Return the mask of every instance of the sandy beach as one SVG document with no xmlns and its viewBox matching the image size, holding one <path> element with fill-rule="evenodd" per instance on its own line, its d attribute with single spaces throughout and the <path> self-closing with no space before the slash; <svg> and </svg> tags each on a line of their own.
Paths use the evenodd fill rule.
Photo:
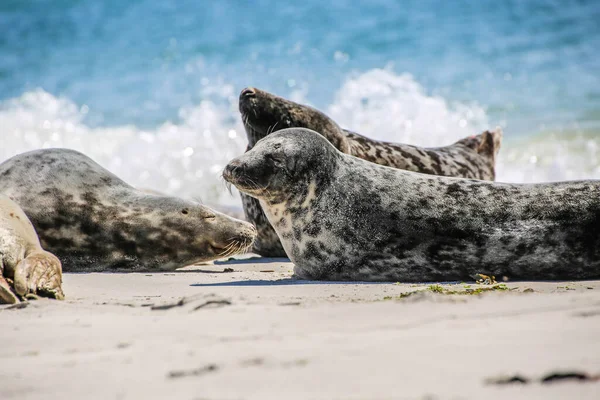
<svg viewBox="0 0 600 400">
<path fill-rule="evenodd" d="M 296 281 L 291 278 L 293 265 L 286 260 L 250 258 L 190 267 L 174 273 L 121 273 L 64 274 L 65 301 L 40 300 L 29 302 L 25 308 L 3 306 L 0 311 L 3 344 L 0 350 L 0 399 L 85 398 L 137 399 L 144 398 L 212 399 L 559 399 L 563 398 L 596 399 L 600 393 L 600 382 L 575 379 L 544 383 L 540 380 L 555 373 L 575 373 L 592 376 L 600 372 L 600 282 L 513 282 L 479 294 L 490 287 L 467 282 L 441 285 L 392 283 L 376 284 Z M 528 383 L 500 384 L 505 378 L 521 379 Z"/>
</svg>

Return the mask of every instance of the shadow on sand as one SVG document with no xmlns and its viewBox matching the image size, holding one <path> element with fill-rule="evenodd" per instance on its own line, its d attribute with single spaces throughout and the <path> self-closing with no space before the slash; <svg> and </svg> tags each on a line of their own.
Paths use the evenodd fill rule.
<svg viewBox="0 0 600 400">
<path fill-rule="evenodd" d="M 282 262 L 286 263 L 290 262 L 290 258 L 272 258 L 256 256 L 257 257 L 253 257 L 241 259 L 231 258 L 227 260 L 218 260 L 214 261 L 214 265 L 225 265 L 246 264 L 261 264 L 278 263 L 282 263 Z"/>
<path fill-rule="evenodd" d="M 289 278 L 274 280 L 252 280 L 211 283 L 198 283 L 192 284 L 189 286 L 200 287 L 225 287 L 236 286 L 240 287 L 245 286 L 273 286 L 296 285 L 374 285 L 389 285 L 394 283 L 386 282 L 355 282 L 333 281 L 316 281 L 304 280 Z"/>
</svg>

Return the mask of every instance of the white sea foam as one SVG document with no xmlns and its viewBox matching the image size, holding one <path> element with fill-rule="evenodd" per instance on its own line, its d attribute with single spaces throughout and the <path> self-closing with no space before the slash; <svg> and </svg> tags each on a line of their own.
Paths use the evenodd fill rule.
<svg viewBox="0 0 600 400">
<path fill-rule="evenodd" d="M 327 113 L 344 127 L 381 140 L 435 147 L 449 144 L 466 136 L 479 133 L 486 129 L 495 128 L 496 124 L 490 121 L 483 106 L 476 104 L 452 103 L 440 97 L 427 94 L 422 86 L 407 74 L 398 75 L 387 69 L 375 69 L 348 79 L 336 94 L 334 101 L 327 109 Z M 497 164 L 497 181 L 526 183 L 584 179 L 600 179 L 600 135 L 592 133 L 585 133 L 575 128 L 568 131 L 546 131 L 520 137 L 503 125 L 505 135 Z"/>
<path fill-rule="evenodd" d="M 484 108 L 476 104 L 452 104 L 440 97 L 427 95 L 423 87 L 407 74 L 398 75 L 387 69 L 375 69 L 348 79 L 336 94 L 334 101 L 327 110 L 328 114 L 343 127 L 377 139 L 432 147 L 444 145 L 469 135 L 477 133 L 489 126 Z"/>
<path fill-rule="evenodd" d="M 497 180 L 507 182 L 528 182 L 526 183 L 557 181 L 589 179 L 600 179 L 600 138 L 597 133 L 584 132 L 575 130 L 564 132 L 542 132 L 531 137 L 514 139 L 507 141 L 501 150 L 497 168 Z"/>
<path fill-rule="evenodd" d="M 36 90 L 4 103 L 0 111 L 0 126 L 2 130 L 0 153 L 0 161 L 19 153 L 39 148 L 66 147 L 81 151 L 132 185 L 188 197 L 196 197 L 210 203 L 238 204 L 239 200 L 228 194 L 219 175 L 228 160 L 243 152 L 246 140 L 242 124 L 235 115 L 237 106 L 205 101 L 193 108 L 180 110 L 180 123 L 166 122 L 152 130 L 143 130 L 133 126 L 91 128 L 83 122 L 87 106 L 79 106 L 67 99 L 58 98 L 42 90 Z"/>
<path fill-rule="evenodd" d="M 149 131 L 132 125 L 93 128 L 85 124 L 85 116 L 89 109 L 86 105 L 74 103 L 68 99 L 58 97 L 39 89 L 0 104 L 0 162 L 19 153 L 39 148 L 66 147 L 81 151 L 134 186 L 152 189 L 182 196 L 199 198 L 208 203 L 239 207 L 239 198 L 227 192 L 219 174 L 228 160 L 243 152 L 247 140 L 237 112 L 237 90 L 225 83 L 206 92 L 205 100 L 195 107 L 180 110 L 178 122 L 167 122 Z M 332 103 L 324 110 L 343 126 L 377 139 L 431 146 L 441 146 L 490 127 L 484 106 L 476 104 L 452 103 L 443 98 L 430 95 L 409 75 L 399 75 L 388 70 L 376 69 L 349 77 L 337 92 Z M 498 181 L 526 182 L 589 178 L 600 178 L 600 154 L 598 138 L 575 133 L 537 136 L 516 140 L 507 131 L 500 155 Z M 297 101 L 309 102 L 310 96 L 303 92 L 285 94 Z"/>
</svg>

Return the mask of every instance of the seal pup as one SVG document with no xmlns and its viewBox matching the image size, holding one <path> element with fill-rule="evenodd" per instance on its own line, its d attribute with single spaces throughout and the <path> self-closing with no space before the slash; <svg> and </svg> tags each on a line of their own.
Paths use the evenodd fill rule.
<svg viewBox="0 0 600 400">
<path fill-rule="evenodd" d="M 252 224 L 229 217 L 199 204 L 174 197 L 147 194 L 132 187 L 81 153 L 67 149 L 46 149 L 20 154 L 0 164 L 0 191 L 17 202 L 34 225 L 43 247 L 57 255 L 62 260 L 64 271 L 143 270 L 169 270 L 230 255 L 244 250 L 252 244 L 256 231 Z"/>
<path fill-rule="evenodd" d="M 293 128 L 280 131 L 261 140 L 248 152 L 230 162 L 222 173 L 225 179 L 247 194 L 257 198 L 282 241 L 283 247 L 295 265 L 295 273 L 299 278 L 333 280 L 396 281 L 406 282 L 466 280 L 479 273 L 521 280 L 600 279 L 600 181 L 581 181 L 535 184 L 510 184 L 427 175 L 381 166 L 340 152 L 321 135 L 308 129 Z"/>
<path fill-rule="evenodd" d="M 258 89 L 249 87 L 242 90 L 239 99 L 239 108 L 248 139 L 248 150 L 268 134 L 285 128 L 296 127 L 308 128 L 321 134 L 341 152 L 379 164 L 401 169 L 429 174 L 488 180 L 494 180 L 496 157 L 501 145 L 502 133 L 500 128 L 463 139 L 449 146 L 434 148 L 426 148 L 410 145 L 377 141 L 340 127 L 336 122 L 320 111 L 308 106 L 300 104 Z M 268 222 L 257 200 L 242 194 L 242 201 L 247 221 L 253 222 L 259 231 L 254 247 L 254 251 L 265 256 L 286 256 L 276 234 Z"/>
<path fill-rule="evenodd" d="M 9 198 L 0 193 L 0 303 L 17 303 L 19 299 L 31 294 L 59 299 L 64 299 L 62 288 L 62 273 L 61 264 L 57 257 L 43 249 L 33 226 L 21 208 Z"/>
</svg>

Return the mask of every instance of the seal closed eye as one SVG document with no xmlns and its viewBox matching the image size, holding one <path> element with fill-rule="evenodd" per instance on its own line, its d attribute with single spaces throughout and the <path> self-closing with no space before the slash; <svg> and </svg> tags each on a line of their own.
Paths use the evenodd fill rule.
<svg viewBox="0 0 600 400">
<path fill-rule="evenodd" d="M 308 129 L 292 128 L 279 131 L 259 141 L 250 151 L 231 161 L 225 169 L 224 178 L 243 192 L 257 198 L 295 266 L 295 275 L 308 279 L 386 281 L 416 282 L 468 280 L 477 272 L 514 279 L 551 280 L 600 279 L 600 181 L 579 181 L 536 184 L 510 184 L 428 175 L 381 166 L 340 152 L 321 135 Z M 295 168 L 288 172 L 266 166 L 265 157 L 272 152 L 274 144 L 280 144 Z M 256 182 L 255 188 L 244 184 L 248 181 Z M 259 189 L 268 183 L 268 190 Z"/>
<path fill-rule="evenodd" d="M 314 130 L 324 137 L 340 151 L 375 163 L 401 169 L 429 174 L 487 180 L 495 180 L 495 159 L 500 147 L 502 132 L 498 129 L 463 139 L 449 146 L 434 148 L 424 148 L 410 145 L 377 141 L 348 130 L 342 129 L 336 122 L 320 111 L 308 106 L 296 103 L 255 88 L 245 88 L 239 95 L 239 108 L 248 138 L 248 149 L 254 147 L 258 141 L 270 134 L 286 128 L 299 127 Z M 277 236 L 256 199 L 242 194 L 242 201 L 247 221 L 253 222 L 259 231 L 254 246 L 254 251 L 264 256 L 282 256 L 286 255 Z"/>
</svg>

